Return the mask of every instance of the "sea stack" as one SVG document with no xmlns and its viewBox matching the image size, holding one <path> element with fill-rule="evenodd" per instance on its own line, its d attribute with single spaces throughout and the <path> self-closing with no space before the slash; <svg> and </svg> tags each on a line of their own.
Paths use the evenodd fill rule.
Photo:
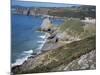
<svg viewBox="0 0 100 75">
<path fill-rule="evenodd" d="M 50 30 L 53 26 L 51 23 L 50 19 L 49 18 L 45 18 L 42 23 L 41 26 L 41 30 Z"/>
</svg>

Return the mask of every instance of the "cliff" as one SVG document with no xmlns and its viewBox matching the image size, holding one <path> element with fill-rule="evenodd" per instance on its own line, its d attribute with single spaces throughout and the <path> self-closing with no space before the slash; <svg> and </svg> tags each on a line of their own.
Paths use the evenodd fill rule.
<svg viewBox="0 0 100 75">
<path fill-rule="evenodd" d="M 96 67 L 96 49 L 96 42 L 95 25 L 93 24 L 85 24 L 83 23 L 79 20 L 73 19 L 69 19 L 71 20 L 66 20 L 64 24 L 58 27 L 55 27 L 48 30 L 48 29 L 42 32 L 48 33 L 50 36 L 48 37 L 46 42 L 43 48 L 42 49 L 43 52 L 37 56 L 28 58 L 22 65 L 19 65 L 12 67 L 12 72 L 15 74 L 19 74 L 36 73 L 47 72 L 64 71 L 81 70 L 86 70 L 95 69 Z"/>
<path fill-rule="evenodd" d="M 84 5 L 86 6 L 83 5 L 82 6 L 74 7 L 57 7 L 59 8 L 55 7 L 51 8 L 53 7 L 49 8 L 51 7 L 30 7 L 16 6 L 12 6 L 12 13 L 14 14 L 29 15 L 39 15 L 44 16 L 42 15 L 47 15 L 55 17 L 72 17 L 84 19 L 84 17 L 90 17 L 95 18 L 96 17 L 95 12 L 96 14 L 96 7 L 94 6 L 88 6 Z"/>
<path fill-rule="evenodd" d="M 91 37 L 90 37 L 83 40 L 73 42 L 65 45 L 61 47 L 54 50 L 50 50 L 44 53 L 37 56 L 38 57 L 31 58 L 29 59 L 20 66 L 19 67 L 17 66 L 18 67 L 13 67 L 12 70 L 13 73 L 36 73 L 45 72 L 60 71 L 67 70 L 65 71 L 70 70 L 71 70 L 70 67 L 73 65 L 69 65 L 73 62 L 74 67 L 75 66 L 75 60 L 81 61 L 81 59 L 83 59 L 85 61 L 81 56 L 94 50 L 95 50 L 95 36 Z M 84 69 L 82 70 L 87 69 L 92 69 L 90 64 L 88 63 L 87 62 L 88 66 L 89 67 L 83 68 L 81 68 L 86 66 L 84 66 L 85 64 L 84 62 L 83 66 L 81 65 L 83 67 L 77 68 L 79 65 L 77 65 L 78 66 L 71 69 L 73 70 L 77 70 L 82 69 L 80 70 Z M 95 66 L 95 53 L 93 58 L 94 60 L 93 64 L 92 62 L 91 64 Z M 61 66 L 65 66 L 65 69 L 63 68 L 59 70 L 59 68 L 63 67 Z M 88 62 L 90 60 L 91 61 L 91 56 L 89 60 L 87 59 Z M 67 65 L 69 68 L 67 69 L 66 70 Z M 83 62 L 79 63 L 81 64 Z M 80 59 L 77 59 L 78 58 Z M 76 63 L 77 64 L 77 61 Z M 58 69 L 55 69 L 56 68 Z"/>
</svg>

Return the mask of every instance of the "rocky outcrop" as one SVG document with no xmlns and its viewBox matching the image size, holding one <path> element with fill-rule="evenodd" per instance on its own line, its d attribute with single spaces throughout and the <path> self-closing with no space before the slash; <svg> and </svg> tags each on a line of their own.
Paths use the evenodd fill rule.
<svg viewBox="0 0 100 75">
<path fill-rule="evenodd" d="M 72 70 L 81 70 L 92 69 L 96 69 L 96 51 L 94 50 L 90 52 L 84 55 L 83 55 L 79 58 L 75 60 L 74 60 L 66 66 L 63 70 L 71 71 Z"/>
<path fill-rule="evenodd" d="M 41 30 L 51 30 L 53 25 L 51 23 L 49 19 L 50 18 L 45 18 L 47 19 L 44 19 L 41 25 Z"/>
<path fill-rule="evenodd" d="M 62 65 L 59 67 L 55 69 L 52 70 L 54 71 L 58 69 L 58 71 L 64 70 L 65 71 L 69 71 L 82 70 L 91 70 L 89 69 L 93 70 L 96 69 L 96 50 L 94 50 L 90 52 L 84 55 L 83 55 L 79 58 L 75 60 L 74 60 L 67 65 Z"/>
</svg>

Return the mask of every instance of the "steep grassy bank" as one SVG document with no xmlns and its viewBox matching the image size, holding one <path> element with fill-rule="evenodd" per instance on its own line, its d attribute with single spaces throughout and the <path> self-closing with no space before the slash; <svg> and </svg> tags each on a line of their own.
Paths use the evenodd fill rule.
<svg viewBox="0 0 100 75">
<path fill-rule="evenodd" d="M 67 18 L 65 21 L 59 28 L 59 30 L 62 34 L 63 32 L 67 34 L 63 34 L 66 36 L 70 35 L 72 37 L 82 39 L 93 36 L 94 35 L 96 35 L 96 25 L 94 24 L 89 23 L 87 24 L 83 22 L 80 21 L 82 20 L 77 19 L 73 19 L 73 18 L 69 20 Z"/>
<path fill-rule="evenodd" d="M 84 31 L 83 26 L 84 25 L 81 21 L 80 23 L 80 20 L 75 20 L 71 19 L 73 20 L 65 20 L 64 25 L 63 23 L 60 27 L 60 29 L 62 32 L 67 31 L 65 32 L 69 34 L 70 35 L 74 35 L 72 36 L 76 35 L 76 36 L 80 34 L 80 33 Z"/>
<path fill-rule="evenodd" d="M 30 60 L 34 60 L 35 62 L 35 63 L 31 61 L 31 64 L 30 61 L 28 61 L 18 68 L 13 69 L 11 70 L 15 73 L 36 73 L 45 72 L 49 72 L 53 71 L 53 69 L 60 66 L 61 65 L 66 65 L 77 58 L 78 58 L 82 55 L 87 53 L 93 50 L 95 50 L 96 46 L 95 48 L 95 36 L 91 36 L 93 37 L 89 37 L 85 39 L 79 41 L 75 41 L 71 43 L 65 45 L 61 47 L 54 50 L 51 50 L 42 54 L 35 58 L 34 58 Z"/>
</svg>

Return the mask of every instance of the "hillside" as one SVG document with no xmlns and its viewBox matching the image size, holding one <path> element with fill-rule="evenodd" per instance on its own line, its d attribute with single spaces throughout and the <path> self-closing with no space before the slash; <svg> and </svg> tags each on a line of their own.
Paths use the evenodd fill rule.
<svg viewBox="0 0 100 75">
<path fill-rule="evenodd" d="M 70 19 L 65 19 L 65 22 L 61 25 L 57 27 L 52 28 L 48 30 L 48 28 L 42 32 L 48 33 L 50 35 L 47 39 L 47 41 L 42 49 L 43 52 L 37 56 L 28 58 L 22 65 L 19 65 L 12 67 L 12 72 L 15 74 L 19 74 L 36 73 L 47 72 L 64 71 L 80 70 L 84 70 L 95 69 L 96 67 L 96 35 L 96 27 L 95 23 L 86 23 L 81 21 L 81 20 L 74 18 L 68 18 Z"/>
<path fill-rule="evenodd" d="M 87 38 L 83 40 L 73 42 L 65 45 L 60 48 L 54 49 L 56 50 L 51 50 L 40 55 L 34 58 L 31 58 L 29 59 L 25 62 L 19 67 L 16 68 L 15 66 L 12 70 L 13 73 L 35 73 L 39 72 L 37 73 L 44 72 L 49 72 L 53 71 L 53 69 L 58 67 L 62 65 L 67 65 L 72 61 L 80 57 L 81 55 L 91 52 L 91 51 L 96 49 L 95 42 L 95 36 L 94 36 Z M 57 68 L 56 71 L 58 71 Z"/>
<path fill-rule="evenodd" d="M 59 27 L 59 32 L 63 33 L 67 33 L 66 34 L 66 36 L 70 35 L 70 37 L 74 37 L 74 40 L 76 38 L 81 39 L 95 35 L 96 35 L 96 27 L 95 23 L 85 23 L 78 19 L 72 18 L 70 19 L 66 19 L 64 23 Z M 64 34 L 64 35 L 65 35 L 65 34 Z"/>
</svg>

